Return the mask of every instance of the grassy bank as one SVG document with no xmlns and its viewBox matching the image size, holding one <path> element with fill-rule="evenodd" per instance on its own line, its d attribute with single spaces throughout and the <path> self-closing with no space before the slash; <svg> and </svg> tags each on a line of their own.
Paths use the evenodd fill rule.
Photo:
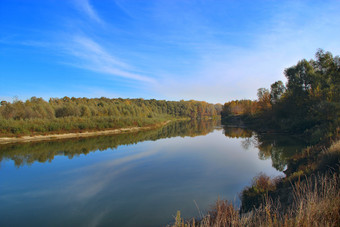
<svg viewBox="0 0 340 227">
<path fill-rule="evenodd" d="M 88 118 L 76 117 L 69 117 L 50 119 L 27 119 L 15 120 L 11 119 L 7 120 L 0 120 L 0 137 L 17 137 L 27 135 L 41 135 L 56 134 L 71 133 L 89 131 L 95 131 L 111 129 L 115 129 L 131 127 L 141 127 L 150 126 L 164 122 L 168 120 L 175 119 L 174 117 L 164 115 L 158 117 L 152 118 L 114 117 L 106 116 L 108 117 L 92 117 Z"/>
<path fill-rule="evenodd" d="M 140 126 L 114 129 L 110 129 L 91 131 L 86 131 L 61 133 L 57 134 L 37 135 L 30 136 L 10 137 L 0 137 L 0 144 L 14 143 L 29 142 L 39 141 L 52 140 L 62 140 L 74 138 L 79 138 L 92 137 L 110 135 L 129 133 L 149 130 L 157 128 L 164 126 L 170 122 L 172 122 L 169 120 L 167 121 L 156 124 L 149 125 L 138 127 Z"/>
<path fill-rule="evenodd" d="M 283 210 L 279 200 L 274 200 L 267 196 L 263 197 L 263 201 L 259 207 L 251 209 L 248 213 L 240 215 L 240 210 L 236 208 L 233 204 L 227 201 L 217 201 L 209 213 L 199 220 L 193 219 L 189 221 L 185 221 L 180 217 L 180 213 L 177 214 L 174 226 L 185 226 L 189 227 L 194 226 L 208 227 L 213 226 L 285 226 L 340 226 L 340 176 L 338 172 L 329 174 L 311 176 L 294 183 L 291 187 L 292 195 L 294 199 L 290 206 Z"/>
</svg>

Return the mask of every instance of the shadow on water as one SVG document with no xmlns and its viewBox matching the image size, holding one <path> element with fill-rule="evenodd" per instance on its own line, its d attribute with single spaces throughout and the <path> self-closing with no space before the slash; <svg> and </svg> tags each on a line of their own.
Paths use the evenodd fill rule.
<svg viewBox="0 0 340 227">
<path fill-rule="evenodd" d="M 249 129 L 223 126 L 224 133 L 226 137 L 233 138 L 243 138 L 242 144 L 243 148 L 247 150 L 253 147 L 257 148 L 259 153 L 258 152 L 259 159 L 264 160 L 271 158 L 272 162 L 272 166 L 279 171 L 282 171 L 286 168 L 288 159 L 294 155 L 302 151 L 306 146 L 305 142 L 297 138 L 284 134 L 262 133 L 257 133 Z"/>
<path fill-rule="evenodd" d="M 134 144 L 145 141 L 154 141 L 159 139 L 175 137 L 179 136 L 184 137 L 188 136 L 193 137 L 201 135 L 205 135 L 213 131 L 221 122 L 217 120 L 205 120 L 203 121 L 175 121 L 161 128 L 145 131 L 141 131 L 132 133 L 128 133 L 87 138 L 83 138 L 43 142 L 39 142 L 23 143 L 0 145 L 0 163 L 6 160 L 10 160 L 14 161 L 15 166 L 19 167 L 32 164 L 36 162 L 52 162 L 56 156 L 66 156 L 71 159 L 80 155 L 86 155 L 91 152 L 100 151 L 104 151 L 108 149 L 117 149 L 118 146 Z"/>
</svg>

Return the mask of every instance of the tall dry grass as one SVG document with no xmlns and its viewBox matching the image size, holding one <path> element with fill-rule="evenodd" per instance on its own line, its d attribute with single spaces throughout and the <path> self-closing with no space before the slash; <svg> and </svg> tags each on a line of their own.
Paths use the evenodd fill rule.
<svg viewBox="0 0 340 227">
<path fill-rule="evenodd" d="M 231 202 L 218 200 L 211 211 L 200 220 L 196 220 L 184 221 L 177 212 L 176 222 L 173 226 L 179 227 L 183 226 L 190 227 L 197 226 L 204 227 L 239 226 L 301 226 L 326 226 L 335 227 L 340 226 L 340 174 L 337 172 L 332 174 L 314 175 L 293 183 L 291 192 L 294 198 L 293 202 L 287 209 L 283 210 L 280 205 L 280 201 L 274 201 L 266 195 L 264 202 L 257 208 L 245 214 L 240 215 L 239 209 L 235 207 Z"/>
</svg>

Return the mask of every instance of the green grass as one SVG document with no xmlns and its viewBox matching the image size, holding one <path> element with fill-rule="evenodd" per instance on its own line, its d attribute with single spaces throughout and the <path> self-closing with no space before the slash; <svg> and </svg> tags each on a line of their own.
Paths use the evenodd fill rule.
<svg viewBox="0 0 340 227">
<path fill-rule="evenodd" d="M 165 115 L 160 116 L 151 118 L 123 117 L 113 117 L 107 116 L 83 118 L 84 117 L 69 117 L 49 119 L 25 119 L 27 120 L 0 119 L 0 136 L 17 136 L 28 135 L 43 134 L 60 133 L 81 131 L 88 130 L 92 131 L 95 130 L 100 130 L 121 128 L 128 127 L 140 127 L 144 126 L 157 124 L 173 118 L 173 117 Z"/>
</svg>

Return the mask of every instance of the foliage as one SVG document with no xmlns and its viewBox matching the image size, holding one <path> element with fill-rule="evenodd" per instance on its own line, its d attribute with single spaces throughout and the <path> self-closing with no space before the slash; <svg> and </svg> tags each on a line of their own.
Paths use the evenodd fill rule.
<svg viewBox="0 0 340 227">
<path fill-rule="evenodd" d="M 241 208 L 241 212 L 245 213 L 251 211 L 254 207 L 256 208 L 260 206 L 263 202 L 263 200 L 265 197 L 269 192 L 273 192 L 276 188 L 276 181 L 280 180 L 278 179 L 272 179 L 264 174 L 262 173 L 261 173 L 253 179 L 252 185 L 251 187 L 247 187 L 242 191 L 241 196 L 242 204 Z"/>
<path fill-rule="evenodd" d="M 257 103 L 256 101 L 246 100 L 234 100 L 236 101 L 231 101 L 224 104 L 222 109 L 221 114 L 222 118 L 226 118 L 230 116 L 239 115 L 254 115 L 257 109 Z"/>
<path fill-rule="evenodd" d="M 38 133 L 59 132 L 76 130 L 116 128 L 130 126 L 140 126 L 157 123 L 163 120 L 171 118 L 184 118 L 199 119 L 217 117 L 221 108 L 221 104 L 216 105 L 198 101 L 176 101 L 133 99 L 121 99 L 95 98 L 91 99 L 85 98 L 71 98 L 67 97 L 61 98 L 52 98 L 47 102 L 41 98 L 32 97 L 24 102 L 16 100 L 11 103 L 2 101 L 0 108 L 0 135 L 24 135 Z"/>
<path fill-rule="evenodd" d="M 272 84 L 270 90 L 263 88 L 258 89 L 258 100 L 254 101 L 248 100 L 233 101 L 225 103 L 222 110 L 222 118 L 227 119 L 231 116 L 241 116 L 245 122 L 260 130 L 273 129 L 279 130 L 296 134 L 302 134 L 308 139 L 310 143 L 315 144 L 327 138 L 333 138 L 338 137 L 340 117 L 340 59 L 338 56 L 334 57 L 330 52 L 326 52 L 320 49 L 315 56 L 315 60 L 308 61 L 304 59 L 300 61 L 295 65 L 286 69 L 284 73 L 287 79 L 285 87 L 282 81 L 278 81 Z"/>
</svg>

